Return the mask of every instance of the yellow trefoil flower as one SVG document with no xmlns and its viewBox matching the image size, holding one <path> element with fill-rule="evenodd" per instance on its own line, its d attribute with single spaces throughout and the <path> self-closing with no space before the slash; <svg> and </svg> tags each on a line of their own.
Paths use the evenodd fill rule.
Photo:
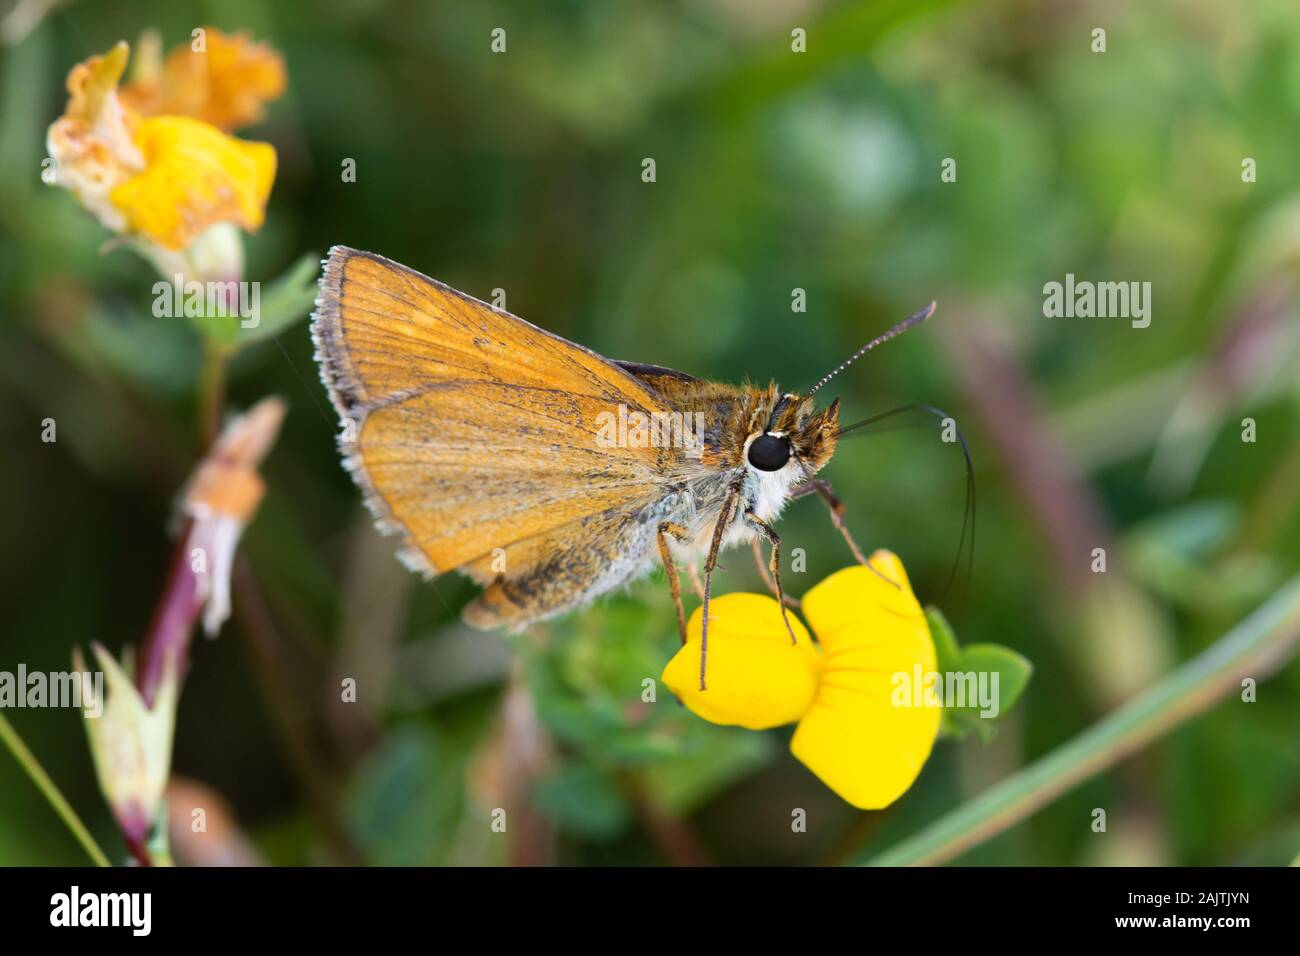
<svg viewBox="0 0 1300 956">
<path fill-rule="evenodd" d="M 900 676 L 936 671 L 936 653 L 926 619 L 897 556 L 882 549 L 871 557 L 871 567 L 851 566 L 832 575 L 805 594 L 801 608 L 819 641 L 815 647 L 801 621 L 791 612 L 789 619 L 797 640 L 792 646 L 778 603 L 767 595 L 737 593 L 722 596 L 711 603 L 707 691 L 699 690 L 702 614 L 698 608 L 688 624 L 688 641 L 668 664 L 661 679 L 691 711 L 712 722 L 760 730 L 797 722 L 790 751 L 840 797 L 863 810 L 889 806 L 911 786 L 927 760 L 939 730 L 941 710 L 930 698 L 919 706 L 897 693 Z"/>
<path fill-rule="evenodd" d="M 276 170 L 276 152 L 270 144 L 249 142 L 229 136 L 209 119 L 225 123 L 259 116 L 262 99 L 280 90 L 230 49 L 247 45 L 243 37 L 230 40 L 210 29 L 208 54 L 204 74 L 164 67 L 159 77 L 118 89 L 130 52 L 125 42 L 72 68 L 67 80 L 69 100 L 64 114 L 49 127 L 46 144 L 55 162 L 55 181 L 69 189 L 108 230 L 140 241 L 147 256 L 172 266 L 175 254 L 187 250 L 212 229 L 224 237 L 235 225 L 251 232 L 260 228 Z M 188 75 L 203 88 L 188 100 L 180 87 Z M 153 114 L 155 108 L 193 108 L 197 115 Z M 256 86 L 240 90 L 241 78 Z"/>
</svg>

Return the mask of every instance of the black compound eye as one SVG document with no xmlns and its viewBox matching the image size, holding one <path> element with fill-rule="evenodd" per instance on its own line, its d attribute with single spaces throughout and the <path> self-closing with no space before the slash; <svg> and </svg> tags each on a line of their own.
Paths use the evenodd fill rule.
<svg viewBox="0 0 1300 956">
<path fill-rule="evenodd" d="M 757 469 L 765 471 L 776 471 L 785 466 L 791 456 L 791 446 L 788 438 L 767 434 L 763 434 L 753 440 L 749 446 L 748 455 L 749 463 Z"/>
</svg>

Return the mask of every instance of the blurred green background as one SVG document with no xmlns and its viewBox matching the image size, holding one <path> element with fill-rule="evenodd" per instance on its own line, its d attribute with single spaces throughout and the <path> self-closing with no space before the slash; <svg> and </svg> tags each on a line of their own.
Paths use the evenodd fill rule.
<svg viewBox="0 0 1300 956">
<path fill-rule="evenodd" d="M 849 422 L 909 401 L 938 404 L 958 418 L 972 443 L 979 494 L 978 536 L 969 588 L 944 592 L 962 524 L 961 456 L 929 426 L 847 439 L 827 471 L 863 544 L 898 551 L 922 600 L 942 605 L 961 640 L 1006 643 L 1035 662 L 1034 681 L 991 743 L 941 741 L 914 789 L 884 813 L 855 812 L 788 755 L 788 729 L 760 734 L 705 724 L 670 699 L 641 703 L 641 680 L 658 676 L 678 640 L 662 574 L 586 611 L 505 640 L 463 629 L 454 613 L 474 591 L 455 575 L 422 585 L 374 531 L 334 450 L 335 417 L 317 377 L 306 322 L 239 355 L 229 385 L 233 408 L 279 393 L 292 408 L 264 472 L 270 491 L 243 544 L 262 601 L 242 607 L 214 643 L 198 638 L 178 717 L 174 770 L 228 821 L 231 847 L 267 863 L 822 863 L 886 846 L 1061 743 L 1224 633 L 1300 567 L 1296 280 L 1300 272 L 1300 24 L 1292 0 L 953 4 L 942 0 L 611 2 L 121 2 L 67 3 L 0 53 L 0 520 L 0 669 L 66 670 L 72 647 L 98 641 L 115 651 L 142 638 L 169 562 L 174 495 L 200 452 L 194 421 L 200 346 L 188 324 L 150 315 L 152 271 L 129 251 L 99 252 L 108 235 L 66 192 L 40 182 L 46 126 L 62 112 L 70 66 L 152 26 L 170 48 L 201 24 L 249 30 L 284 53 L 290 90 L 245 137 L 275 144 L 280 165 L 264 228 L 249 241 L 248 279 L 272 280 L 301 255 L 341 243 L 379 252 L 483 298 L 503 287 L 512 312 L 611 357 L 668 365 L 708 378 L 806 386 L 905 313 L 937 298 L 937 318 L 863 361 L 834 383 Z M 1248 705 L 1233 698 L 960 860 L 1000 864 L 1288 863 L 1300 850 L 1300 667 L 1291 662 Z M 112 856 L 122 857 L 74 711 L 6 712 Z M 83 863 L 83 854 L 7 753 L 0 754 L 0 864 Z M 1042 286 L 1065 277 L 1153 283 L 1152 323 L 1043 317 Z M 852 559 L 813 499 L 792 505 L 779 527 L 787 549 L 806 549 L 807 571 L 785 575 L 796 595 Z M 761 590 L 747 553 L 727 558 L 720 590 Z M 358 704 L 338 702 L 343 676 L 358 678 Z M 489 830 L 496 806 L 512 807 L 507 835 Z M 489 52 L 492 28 L 507 29 L 507 53 Z M 1107 808 L 1108 833 L 1092 833 L 1092 808 Z M 790 52 L 792 28 L 807 29 L 807 53 Z M 43 418 L 57 420 L 58 443 L 39 441 Z M 794 807 L 807 809 L 807 833 L 790 831 Z M 806 289 L 807 312 L 791 312 L 792 289 Z M 1096 547 L 1107 549 L 1107 573 L 1091 572 Z M 641 181 L 643 158 L 656 159 L 657 182 Z M 956 159 L 956 182 L 941 181 L 943 159 Z"/>
</svg>

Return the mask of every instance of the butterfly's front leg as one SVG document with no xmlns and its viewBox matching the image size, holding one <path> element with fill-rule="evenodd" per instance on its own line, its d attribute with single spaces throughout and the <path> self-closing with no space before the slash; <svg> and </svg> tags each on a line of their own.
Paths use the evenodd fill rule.
<svg viewBox="0 0 1300 956">
<path fill-rule="evenodd" d="M 680 542 L 690 542 L 690 534 L 684 527 L 673 522 L 663 521 L 658 525 L 657 539 L 660 555 L 669 583 L 676 614 L 681 642 L 683 646 L 687 643 L 687 632 L 685 615 L 682 601 L 679 574 L 670 550 L 667 536 L 670 534 Z"/>
<path fill-rule="evenodd" d="M 687 570 L 693 589 L 700 600 L 703 601 L 704 590 L 702 578 L 700 576 L 699 570 L 693 558 L 687 564 Z"/>
<path fill-rule="evenodd" d="M 900 584 L 874 568 L 859 547 L 842 519 L 845 508 L 842 501 L 835 495 L 829 482 L 823 479 L 811 478 L 804 484 L 798 487 L 790 496 L 792 500 L 816 493 L 826 505 L 833 525 L 847 543 L 855 559 L 887 583 L 896 588 L 900 588 Z"/>
<path fill-rule="evenodd" d="M 770 524 L 759 518 L 751 508 L 747 508 L 744 514 L 745 520 L 754 528 L 767 538 L 771 546 L 770 560 L 768 567 L 774 583 L 776 595 L 785 625 L 790 636 L 792 644 L 797 644 L 797 639 L 794 633 L 788 617 L 787 608 L 781 584 L 779 566 L 780 538 Z"/>
<path fill-rule="evenodd" d="M 789 496 L 790 500 L 796 500 L 815 493 L 827 506 L 833 525 L 845 539 L 856 560 L 863 564 L 869 564 L 842 520 L 845 508 L 843 503 L 835 494 L 828 480 L 810 477 L 806 482 L 795 488 Z"/>
<path fill-rule="evenodd" d="M 834 513 L 842 515 L 844 508 L 843 502 L 834 494 L 831 484 L 828 480 L 817 478 L 808 478 L 790 490 L 787 500 L 794 501 L 816 493 L 823 498 Z"/>
<path fill-rule="evenodd" d="M 743 484 L 738 482 L 729 490 L 714 528 L 710 549 L 704 568 L 704 584 L 700 676 L 700 691 L 706 690 L 706 677 L 707 645 L 710 607 L 712 574 L 717 565 L 718 555 L 725 532 L 736 515 Z"/>
<path fill-rule="evenodd" d="M 759 539 L 756 537 L 751 540 L 752 551 L 756 567 L 765 586 L 789 608 L 799 608 L 801 603 L 798 599 L 788 596 L 783 596 L 766 563 L 763 558 Z"/>
</svg>

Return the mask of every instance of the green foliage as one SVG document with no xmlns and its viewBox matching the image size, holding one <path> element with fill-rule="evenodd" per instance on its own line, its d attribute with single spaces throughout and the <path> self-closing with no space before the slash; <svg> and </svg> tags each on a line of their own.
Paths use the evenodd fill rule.
<svg viewBox="0 0 1300 956">
<path fill-rule="evenodd" d="M 316 253 L 307 253 L 301 257 L 282 275 L 270 283 L 261 297 L 259 315 L 255 325 L 237 315 L 221 316 L 202 316 L 190 320 L 201 334 L 209 337 L 224 349 L 233 352 L 281 334 L 308 315 L 315 301 L 321 257 Z"/>
<path fill-rule="evenodd" d="M 565 830 L 606 839 L 619 835 L 632 818 L 628 800 L 643 800 L 678 817 L 688 814 L 762 765 L 772 751 L 768 740 L 736 728 L 721 728 L 705 722 L 686 711 L 658 679 L 677 642 L 669 608 L 647 608 L 643 602 L 616 597 L 556 626 L 550 646 L 539 648 L 521 639 L 515 647 L 526 663 L 528 682 L 542 725 L 573 755 L 538 786 L 539 806 Z"/>
<path fill-rule="evenodd" d="M 537 785 L 533 794 L 539 808 L 563 830 L 576 836 L 598 841 L 606 841 L 620 835 L 630 822 L 627 803 L 611 778 L 593 766 L 579 763 L 568 763 L 557 767 Z"/>
<path fill-rule="evenodd" d="M 366 854 L 367 861 L 376 865 L 399 866 L 445 864 L 456 833 L 456 823 L 462 807 L 464 767 L 437 732 L 428 728 L 395 727 L 386 741 L 369 756 L 355 775 L 349 815 L 352 833 Z"/>
<path fill-rule="evenodd" d="M 977 682 L 987 682 L 996 703 L 996 713 L 984 715 L 982 705 L 968 697 L 964 706 L 946 705 L 941 720 L 940 734 L 959 738 L 975 733 L 983 743 L 988 743 L 995 731 L 997 719 L 1005 717 L 1026 689 L 1034 667 L 1024 656 L 1007 647 L 990 643 L 960 646 L 946 618 L 936 607 L 926 607 L 925 614 L 935 643 L 938 671 L 941 679 L 951 674 L 972 675 Z"/>
</svg>

